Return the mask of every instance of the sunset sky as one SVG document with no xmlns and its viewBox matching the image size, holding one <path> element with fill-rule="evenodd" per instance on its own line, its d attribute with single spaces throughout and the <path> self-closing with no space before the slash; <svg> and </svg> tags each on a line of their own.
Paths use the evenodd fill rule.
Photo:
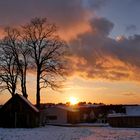
<svg viewBox="0 0 140 140">
<path fill-rule="evenodd" d="M 47 89 L 41 90 L 41 102 L 54 102 L 56 103 L 69 101 L 69 97 L 76 97 L 78 101 L 94 102 L 98 103 L 101 102 L 107 104 L 140 104 L 140 17 L 139 19 L 140 11 L 140 0 L 0 0 L 0 35 L 3 36 L 3 28 L 6 26 L 17 26 L 25 24 L 35 17 L 46 17 L 51 22 L 57 24 L 59 31 L 59 35 L 70 45 L 70 51 L 69 62 L 67 66 L 69 74 L 63 88 L 58 91 L 54 91 Z M 29 99 L 35 104 L 35 78 L 34 73 L 28 73 L 28 89 Z M 2 104 L 11 96 L 6 91 L 0 95 L 0 104 Z"/>
</svg>

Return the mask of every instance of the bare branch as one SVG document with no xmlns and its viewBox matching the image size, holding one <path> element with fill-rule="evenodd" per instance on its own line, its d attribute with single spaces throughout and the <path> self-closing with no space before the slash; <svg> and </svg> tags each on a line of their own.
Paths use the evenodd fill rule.
<svg viewBox="0 0 140 140">
<path fill-rule="evenodd" d="M 59 38 L 56 34 L 56 26 L 53 24 L 48 23 L 48 21 L 44 18 L 34 18 L 32 21 L 24 26 L 23 27 L 23 33 L 24 42 L 25 40 L 27 46 L 30 47 L 31 51 L 31 56 L 34 63 L 35 63 L 37 75 L 37 104 L 39 108 L 40 100 L 40 91 L 42 88 L 46 88 L 49 87 L 53 89 L 60 87 L 63 75 L 65 74 L 62 72 L 64 67 L 63 68 L 64 63 L 63 61 L 66 44 L 66 43 Z"/>
</svg>

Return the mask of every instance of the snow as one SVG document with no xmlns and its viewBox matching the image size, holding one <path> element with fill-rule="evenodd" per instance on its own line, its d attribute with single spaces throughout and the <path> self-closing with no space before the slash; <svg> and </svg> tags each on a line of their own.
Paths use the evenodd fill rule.
<svg viewBox="0 0 140 140">
<path fill-rule="evenodd" d="M 128 116 L 126 114 L 122 113 L 116 113 L 114 114 L 108 114 L 108 117 L 119 117 Z"/>
<path fill-rule="evenodd" d="M 103 127 L 102 128 L 100 127 L 96 128 L 92 128 L 89 130 L 93 133 L 89 136 L 84 138 L 81 138 L 81 140 L 140 140 L 140 128 L 119 128 Z"/>
<path fill-rule="evenodd" d="M 126 114 L 129 116 L 140 116 L 140 106 L 126 106 Z"/>
<path fill-rule="evenodd" d="M 126 113 L 118 113 L 108 114 L 108 117 L 119 117 L 132 116 L 139 116 L 140 118 L 140 106 L 127 106 L 125 107 L 126 109 Z"/>
<path fill-rule="evenodd" d="M 17 94 L 20 98 L 26 102 L 34 111 L 39 112 L 39 111 L 34 105 L 33 106 L 31 102 L 21 95 L 19 94 Z"/>
<path fill-rule="evenodd" d="M 72 112 L 76 112 L 80 111 L 76 108 L 64 106 L 55 106 L 55 108 L 63 109 L 64 110 Z"/>
<path fill-rule="evenodd" d="M 0 140 L 78 140 L 83 137 L 87 136 L 91 134 L 88 128 L 66 127 L 51 126 L 47 126 L 47 127 L 38 128 L 30 129 L 6 129 L 0 128 Z"/>
<path fill-rule="evenodd" d="M 45 127 L 29 129 L 17 129 L 19 128 L 14 129 L 0 128 L 0 140 L 139 140 L 140 138 L 140 128 L 120 128 L 102 127 L 67 127 L 51 126 L 47 126 Z"/>
</svg>

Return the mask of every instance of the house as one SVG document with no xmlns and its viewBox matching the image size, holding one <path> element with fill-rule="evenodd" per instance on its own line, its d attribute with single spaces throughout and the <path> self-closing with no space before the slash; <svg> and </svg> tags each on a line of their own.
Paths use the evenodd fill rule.
<svg viewBox="0 0 140 140">
<path fill-rule="evenodd" d="M 26 98 L 21 95 L 17 94 L 16 94 L 4 104 L 0 110 L 0 119 L 1 121 L 0 125 L 1 127 L 14 128 L 14 127 L 23 128 L 37 127 L 39 124 L 39 110 L 29 102 Z"/>
<path fill-rule="evenodd" d="M 122 113 L 110 114 L 108 116 L 108 121 L 110 125 L 110 126 L 115 127 L 140 127 L 140 106 L 126 106 L 125 109 L 126 109 L 126 113 Z"/>
<path fill-rule="evenodd" d="M 66 106 L 62 106 L 54 105 L 56 106 L 52 106 L 48 107 L 45 109 L 41 111 L 40 112 L 41 124 L 45 124 L 43 125 L 48 124 L 68 124 L 66 123 L 74 124 L 79 122 L 79 110 L 71 107 Z"/>
<path fill-rule="evenodd" d="M 123 106 L 124 105 L 112 105 L 96 104 L 82 104 L 84 105 L 79 105 L 80 117 L 80 122 L 83 123 L 107 123 L 107 116 L 110 112 L 114 111 L 118 113 L 126 112 L 125 111 L 125 110 Z"/>
<path fill-rule="evenodd" d="M 105 108 L 107 106 L 101 105 L 96 105 L 90 104 L 92 105 L 85 105 L 79 106 L 80 114 L 80 121 L 83 123 L 96 123 L 94 122 L 99 123 L 106 123 L 106 116 L 107 112 Z"/>
</svg>

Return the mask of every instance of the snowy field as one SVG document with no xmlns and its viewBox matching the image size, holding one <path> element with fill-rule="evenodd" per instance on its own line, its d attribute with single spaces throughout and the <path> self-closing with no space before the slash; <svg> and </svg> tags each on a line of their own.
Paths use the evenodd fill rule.
<svg viewBox="0 0 140 140">
<path fill-rule="evenodd" d="M 120 128 L 102 127 L 64 127 L 52 126 L 48 126 L 46 127 L 30 129 L 6 129 L 0 128 L 0 140 L 140 140 L 140 128 Z"/>
</svg>

